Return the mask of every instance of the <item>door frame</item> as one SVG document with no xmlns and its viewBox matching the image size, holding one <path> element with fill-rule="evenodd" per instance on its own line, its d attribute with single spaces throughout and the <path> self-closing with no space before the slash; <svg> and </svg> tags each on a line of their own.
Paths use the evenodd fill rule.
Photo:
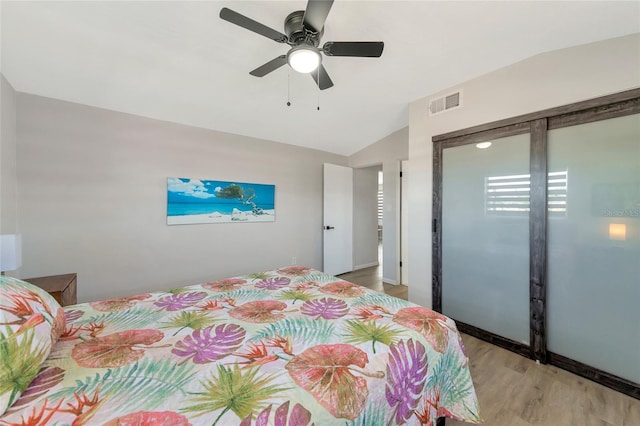
<svg viewBox="0 0 640 426">
<path fill-rule="evenodd" d="M 400 262 L 398 283 L 404 285 L 409 285 L 408 280 L 408 204 L 408 178 L 409 160 L 400 160 L 400 187 L 398 192 L 399 194 L 399 225 L 400 229 L 398 246 L 400 251 L 399 256 Z"/>
</svg>

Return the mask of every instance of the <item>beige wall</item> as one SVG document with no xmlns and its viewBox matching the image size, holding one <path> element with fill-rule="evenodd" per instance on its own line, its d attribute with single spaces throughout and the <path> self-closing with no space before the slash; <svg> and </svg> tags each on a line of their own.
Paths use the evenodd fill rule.
<svg viewBox="0 0 640 426">
<path fill-rule="evenodd" d="M 640 35 L 638 34 L 541 54 L 410 103 L 409 148 L 410 167 L 409 172 L 409 281 L 411 285 L 408 295 L 411 301 L 428 307 L 432 305 L 431 290 L 432 146 L 432 136 L 489 122 L 635 88 L 640 86 Z M 461 88 L 463 92 L 462 107 L 439 115 L 428 117 L 427 100 Z"/>
<path fill-rule="evenodd" d="M 17 100 L 18 176 L 18 210 L 23 238 L 23 277 L 78 272 L 79 302 L 169 288 L 290 265 L 295 255 L 298 263 L 320 269 L 322 265 L 322 166 L 324 162 L 347 165 L 346 157 L 294 146 L 186 126 L 20 93 Z M 276 221 L 272 223 L 240 223 L 166 226 L 167 176 L 276 184 Z"/>
<path fill-rule="evenodd" d="M 15 233 L 18 228 L 16 212 L 17 206 L 16 196 L 17 192 L 16 173 L 16 93 L 4 76 L 0 74 L 0 101 L 1 99 L 0 112 L 0 234 L 7 234 Z"/>
<path fill-rule="evenodd" d="M 382 164 L 383 174 L 384 209 L 383 214 L 383 281 L 388 283 L 395 284 L 399 283 L 399 226 L 400 214 L 399 210 L 400 190 L 400 161 L 408 159 L 408 146 L 409 128 L 403 128 L 389 135 L 377 142 L 365 148 L 349 157 L 349 167 L 358 168 Z"/>
</svg>

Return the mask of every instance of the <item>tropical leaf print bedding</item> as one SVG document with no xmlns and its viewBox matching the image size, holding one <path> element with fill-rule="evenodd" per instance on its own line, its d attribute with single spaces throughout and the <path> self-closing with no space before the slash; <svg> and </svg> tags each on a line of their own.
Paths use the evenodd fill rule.
<svg viewBox="0 0 640 426">
<path fill-rule="evenodd" d="M 30 386 L 0 420 L 2 425 L 83 424 L 295 426 L 312 425 L 435 425 L 436 418 L 444 416 L 479 423 L 479 409 L 462 343 L 453 320 L 427 309 L 359 286 L 305 267 L 290 267 L 274 271 L 221 280 L 174 290 L 70 306 L 65 309 L 67 327 Z"/>
</svg>

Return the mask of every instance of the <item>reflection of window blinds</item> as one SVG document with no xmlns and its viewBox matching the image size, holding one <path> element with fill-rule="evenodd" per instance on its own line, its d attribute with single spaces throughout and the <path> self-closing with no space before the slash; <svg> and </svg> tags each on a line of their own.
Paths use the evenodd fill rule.
<svg viewBox="0 0 640 426">
<path fill-rule="evenodd" d="M 383 192 L 380 186 L 380 188 L 378 191 L 378 220 L 381 224 L 381 222 L 383 219 Z"/>
<path fill-rule="evenodd" d="M 530 174 L 525 174 L 521 175 L 499 176 L 485 177 L 485 211 L 490 214 L 500 214 L 517 216 L 528 214 L 530 207 Z M 566 214 L 567 202 L 567 183 L 568 171 L 566 171 L 548 173 L 548 185 L 547 189 L 548 197 L 548 212 L 553 215 Z"/>
<path fill-rule="evenodd" d="M 548 211 L 550 215 L 566 215 L 567 208 L 568 180 L 568 171 L 562 171 L 558 172 L 551 172 L 548 174 L 547 197 Z"/>
<path fill-rule="evenodd" d="M 490 213 L 511 214 L 516 215 L 528 212 L 530 203 L 529 199 L 530 183 L 530 177 L 528 174 L 525 175 L 495 176 L 485 177 L 486 212 Z"/>
</svg>

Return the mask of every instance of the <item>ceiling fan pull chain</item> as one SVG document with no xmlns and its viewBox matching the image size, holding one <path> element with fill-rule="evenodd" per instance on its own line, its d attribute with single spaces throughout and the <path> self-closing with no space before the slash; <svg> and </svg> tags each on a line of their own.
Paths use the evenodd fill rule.
<svg viewBox="0 0 640 426">
<path fill-rule="evenodd" d="M 290 71 L 288 71 L 287 88 L 287 106 L 291 106 L 290 97 Z"/>
<path fill-rule="evenodd" d="M 317 111 L 321 110 L 320 109 L 320 93 L 321 89 L 320 88 L 320 83 L 319 85 L 318 83 L 317 97 Z M 317 70 L 316 68 L 317 76 L 317 81 L 320 82 L 320 74 L 319 76 L 320 70 L 320 66 L 318 66 Z"/>
</svg>

